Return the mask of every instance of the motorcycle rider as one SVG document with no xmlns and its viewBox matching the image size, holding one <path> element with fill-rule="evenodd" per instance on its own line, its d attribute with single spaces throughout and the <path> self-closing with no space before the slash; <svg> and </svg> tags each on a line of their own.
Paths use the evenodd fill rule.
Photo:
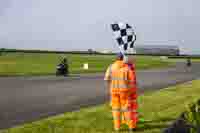
<svg viewBox="0 0 200 133">
<path fill-rule="evenodd" d="M 65 70 L 65 74 L 68 75 L 69 73 L 69 67 L 67 58 L 64 58 L 62 62 L 62 64 L 63 64 L 65 69 L 63 70 Z"/>
<path fill-rule="evenodd" d="M 68 63 L 67 58 L 63 58 L 63 59 L 59 65 L 58 66 L 57 70 L 56 75 L 62 75 L 67 76 L 69 73 L 69 67 Z"/>
</svg>

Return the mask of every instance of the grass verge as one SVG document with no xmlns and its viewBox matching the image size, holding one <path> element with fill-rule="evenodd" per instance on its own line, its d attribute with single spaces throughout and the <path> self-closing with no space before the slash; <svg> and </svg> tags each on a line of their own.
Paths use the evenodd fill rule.
<svg viewBox="0 0 200 133">
<path fill-rule="evenodd" d="M 70 73 L 74 74 L 81 73 L 91 73 L 104 72 L 109 65 L 109 64 L 113 62 L 115 58 L 115 56 L 111 55 L 83 55 L 61 54 L 49 54 L 29 53 L 3 53 L 0 57 L 0 76 L 5 76 L 14 75 L 18 76 L 33 75 L 48 75 L 55 74 L 56 65 L 60 62 L 62 56 L 63 57 L 67 57 L 69 61 L 70 69 Z M 151 68 L 164 67 L 168 66 L 173 63 L 161 60 L 159 57 L 145 56 L 137 56 L 136 59 L 136 65 L 137 69 L 144 69 Z M 83 70 L 83 64 L 88 62 L 89 66 L 89 70 Z"/>
<path fill-rule="evenodd" d="M 200 88 L 200 80 L 196 80 L 194 81 L 172 87 L 167 88 L 156 92 L 149 92 L 139 97 L 138 101 L 140 106 L 139 110 L 140 114 L 140 118 L 145 119 L 138 124 L 138 131 L 135 133 L 160 133 L 161 129 L 167 127 L 169 123 L 177 118 L 182 112 L 186 110 L 186 106 L 199 98 Z M 27 124 L 13 128 L 5 130 L 0 131 L 0 133 L 111 133 L 113 125 L 112 124 L 112 118 L 108 104 L 98 106 L 84 109 L 82 109 L 79 111 L 67 113 L 46 119 L 40 121 Z M 125 133 L 127 131 L 121 131 Z M 123 127 L 124 130 L 126 127 Z"/>
<path fill-rule="evenodd" d="M 195 102 L 190 104 L 189 106 L 188 104 L 188 109 L 185 113 L 184 111 L 184 114 L 187 124 L 189 124 L 193 126 L 194 127 L 190 129 L 190 133 L 198 133 L 200 128 L 200 99 L 197 100 L 199 101 L 195 101 Z"/>
</svg>

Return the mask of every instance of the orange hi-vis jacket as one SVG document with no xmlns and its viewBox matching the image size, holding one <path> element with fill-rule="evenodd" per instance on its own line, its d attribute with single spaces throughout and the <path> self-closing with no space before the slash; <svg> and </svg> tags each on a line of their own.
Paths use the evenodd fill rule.
<svg viewBox="0 0 200 133">
<path fill-rule="evenodd" d="M 133 65 L 131 66 L 130 66 L 127 64 L 125 64 L 121 61 L 116 61 L 116 62 L 109 66 L 109 67 L 106 72 L 104 80 L 108 80 L 110 81 L 110 85 L 111 93 L 125 92 L 133 90 L 134 91 L 136 91 L 136 82 L 135 69 Z"/>
</svg>

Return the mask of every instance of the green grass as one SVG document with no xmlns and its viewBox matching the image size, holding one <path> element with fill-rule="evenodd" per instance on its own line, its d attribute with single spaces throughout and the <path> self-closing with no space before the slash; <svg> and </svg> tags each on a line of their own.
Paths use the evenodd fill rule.
<svg viewBox="0 0 200 133">
<path fill-rule="evenodd" d="M 184 115 L 187 121 L 187 123 L 191 124 L 195 127 L 200 127 L 200 99 L 197 100 L 199 101 L 194 101 L 196 102 L 190 104 L 190 106 L 189 104 L 186 112 L 184 112 Z M 191 133 L 196 133 L 198 132 L 197 129 L 193 128 L 192 130 L 191 128 Z"/>
<path fill-rule="evenodd" d="M 138 127 L 138 131 L 135 133 L 160 133 L 161 129 L 167 127 L 169 123 L 176 119 L 180 114 L 186 110 L 186 105 L 195 101 L 199 99 L 200 89 L 200 80 L 197 80 L 180 85 L 174 87 L 170 87 L 156 92 L 149 92 L 139 97 L 138 102 L 139 102 L 139 106 L 140 118 L 144 119 L 139 123 Z M 27 124 L 6 130 L 0 131 L 0 133 L 111 133 L 113 125 L 112 124 L 112 118 L 109 105 L 107 104 L 89 108 L 81 109 L 80 111 L 72 112 L 67 113 L 46 119 L 40 121 Z M 124 126 L 123 129 L 127 129 Z"/>
<path fill-rule="evenodd" d="M 58 54 L 41 54 L 37 53 L 33 54 L 23 53 L 2 53 L 4 54 L 0 56 L 0 75 L 44 75 L 55 74 L 55 69 L 56 65 L 60 62 L 61 57 L 67 57 L 69 60 L 70 69 L 70 73 L 74 74 L 77 73 L 93 73 L 104 72 L 109 65 L 109 64 L 113 62 L 115 58 L 115 56 L 109 55 L 111 56 L 105 55 L 86 55 Z M 136 63 L 137 65 L 137 69 L 143 69 L 159 67 L 168 66 L 172 63 L 170 63 L 166 61 L 162 61 L 159 57 L 143 56 L 138 56 L 136 57 L 137 61 Z M 84 63 L 89 63 L 89 70 L 83 70 L 83 67 L 82 69 Z"/>
<path fill-rule="evenodd" d="M 187 62 L 187 58 L 168 58 L 168 61 L 174 62 L 172 61 L 176 62 L 180 61 L 183 62 Z M 196 58 L 198 57 L 194 58 L 191 58 L 191 61 L 194 62 L 200 62 L 200 58 Z"/>
</svg>

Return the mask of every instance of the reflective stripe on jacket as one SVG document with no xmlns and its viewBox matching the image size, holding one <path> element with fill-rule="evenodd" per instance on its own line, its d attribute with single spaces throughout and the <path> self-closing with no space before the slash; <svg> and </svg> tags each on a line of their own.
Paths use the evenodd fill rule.
<svg viewBox="0 0 200 133">
<path fill-rule="evenodd" d="M 109 66 L 109 68 L 108 68 L 104 79 L 107 80 L 111 81 L 110 83 L 110 87 L 112 92 L 117 92 L 121 91 L 119 92 L 129 91 L 131 89 L 136 88 L 136 78 L 134 68 L 133 70 L 131 66 L 130 68 L 128 64 L 123 64 L 123 62 L 117 61 L 115 63 Z"/>
</svg>

